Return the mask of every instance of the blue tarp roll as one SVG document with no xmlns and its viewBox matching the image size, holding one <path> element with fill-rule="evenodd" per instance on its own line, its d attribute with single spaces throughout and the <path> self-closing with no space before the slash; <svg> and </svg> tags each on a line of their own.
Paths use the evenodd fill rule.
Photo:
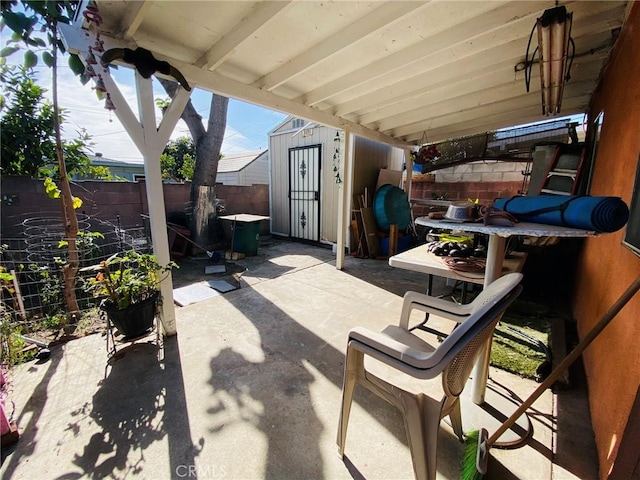
<svg viewBox="0 0 640 480">
<path fill-rule="evenodd" d="M 613 232 L 619 230 L 627 223 L 629 216 L 628 206 L 619 197 L 539 195 L 522 197 L 500 198 L 495 200 L 494 207 L 507 211 L 521 221 L 570 227 L 601 232 Z"/>
</svg>

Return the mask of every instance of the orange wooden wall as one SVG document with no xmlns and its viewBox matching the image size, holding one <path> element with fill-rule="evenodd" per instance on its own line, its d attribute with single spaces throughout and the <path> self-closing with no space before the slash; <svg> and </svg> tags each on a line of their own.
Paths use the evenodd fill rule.
<svg viewBox="0 0 640 480">
<path fill-rule="evenodd" d="M 625 438 L 625 429 L 629 418 L 638 418 L 634 402 L 640 383 L 640 294 L 637 294 L 585 353 L 584 358 L 589 390 L 589 397 L 592 420 L 598 451 L 601 478 L 629 478 L 640 473 L 640 454 L 639 439 Z M 640 3 L 635 1 L 590 106 L 589 118 L 593 119 L 599 112 L 604 111 L 604 119 L 598 148 L 591 194 L 618 196 L 629 204 L 632 193 L 640 151 Z M 579 264 L 573 306 L 581 337 L 591 328 L 640 272 L 640 258 L 622 244 L 625 229 L 617 232 L 588 240 Z M 630 465 L 624 473 L 618 465 Z M 623 458 L 616 459 L 619 450 Z M 627 430 L 628 438 L 633 428 Z"/>
</svg>

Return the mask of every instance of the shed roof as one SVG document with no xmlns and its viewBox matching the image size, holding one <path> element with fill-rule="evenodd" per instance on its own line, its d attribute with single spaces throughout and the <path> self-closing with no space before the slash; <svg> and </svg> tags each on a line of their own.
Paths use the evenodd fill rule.
<svg viewBox="0 0 640 480">
<path fill-rule="evenodd" d="M 245 168 L 254 161 L 261 155 L 266 154 L 266 150 L 261 151 L 257 151 L 245 152 L 237 154 L 226 155 L 220 159 L 218 166 L 218 173 L 225 173 L 238 172 Z"/>
<path fill-rule="evenodd" d="M 115 166 L 130 167 L 143 168 L 144 164 L 141 162 L 124 161 L 115 159 L 108 158 L 101 155 L 93 155 L 89 154 L 88 157 L 94 165 L 109 166 Z"/>
<path fill-rule="evenodd" d="M 430 142 L 546 119 L 541 110 L 539 68 L 533 68 L 530 93 L 525 92 L 524 73 L 514 68 L 523 62 L 532 27 L 545 9 L 555 6 L 554 1 L 435 1 L 337 1 L 212 2 L 98 1 L 102 22 L 100 27 L 106 46 L 144 47 L 180 70 L 192 85 L 338 128 L 349 128 L 355 134 L 397 145 L 419 144 L 426 134 Z M 626 1 L 569 1 L 564 3 L 573 14 L 572 36 L 577 49 L 570 80 L 564 91 L 562 114 L 584 113 L 628 8 Z"/>
</svg>

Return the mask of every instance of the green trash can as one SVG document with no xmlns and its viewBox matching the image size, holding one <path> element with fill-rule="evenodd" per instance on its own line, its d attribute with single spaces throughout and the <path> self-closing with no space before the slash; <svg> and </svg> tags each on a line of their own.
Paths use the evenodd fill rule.
<svg viewBox="0 0 640 480">
<path fill-rule="evenodd" d="M 260 222 L 239 222 L 237 221 L 232 223 L 232 229 L 236 229 L 233 233 L 233 251 L 243 253 L 248 256 L 256 256 L 259 244 L 259 238 Z"/>
</svg>

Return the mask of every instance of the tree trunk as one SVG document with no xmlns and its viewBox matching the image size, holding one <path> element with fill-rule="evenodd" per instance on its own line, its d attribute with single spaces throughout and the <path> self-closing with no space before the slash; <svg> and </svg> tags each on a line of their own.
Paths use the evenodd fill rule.
<svg viewBox="0 0 640 480">
<path fill-rule="evenodd" d="M 77 247 L 78 222 L 73 203 L 73 199 L 66 169 L 62 147 L 61 139 L 57 90 L 57 48 L 54 47 L 52 69 L 53 73 L 52 84 L 52 91 L 55 135 L 56 143 L 56 154 L 59 171 L 61 191 L 60 202 L 61 200 L 62 219 L 68 251 L 68 262 L 63 266 L 64 295 L 67 312 L 73 324 L 79 320 L 79 307 L 75 291 L 77 274 L 79 266 L 79 257 Z M 57 25 L 54 20 L 52 32 L 55 41 L 57 41 Z"/>
<path fill-rule="evenodd" d="M 196 200 L 191 202 L 194 205 L 192 222 L 193 226 L 192 231 L 201 232 L 200 237 L 196 237 L 195 242 L 207 249 L 213 249 L 213 242 L 209 239 L 213 237 L 213 224 L 216 214 L 215 186 L 199 186 L 196 195 Z"/>
<path fill-rule="evenodd" d="M 212 94 L 208 120 L 206 130 L 203 124 L 202 116 L 198 114 L 190 99 L 181 116 L 182 120 L 187 124 L 196 148 L 196 160 L 190 195 L 192 210 L 191 233 L 193 241 L 204 248 L 208 249 L 214 245 L 214 233 L 211 222 L 215 216 L 215 186 L 220 155 L 220 151 L 226 128 L 228 98 L 214 94 Z M 177 90 L 177 84 L 166 80 L 159 79 L 165 90 L 173 99 Z"/>
</svg>

